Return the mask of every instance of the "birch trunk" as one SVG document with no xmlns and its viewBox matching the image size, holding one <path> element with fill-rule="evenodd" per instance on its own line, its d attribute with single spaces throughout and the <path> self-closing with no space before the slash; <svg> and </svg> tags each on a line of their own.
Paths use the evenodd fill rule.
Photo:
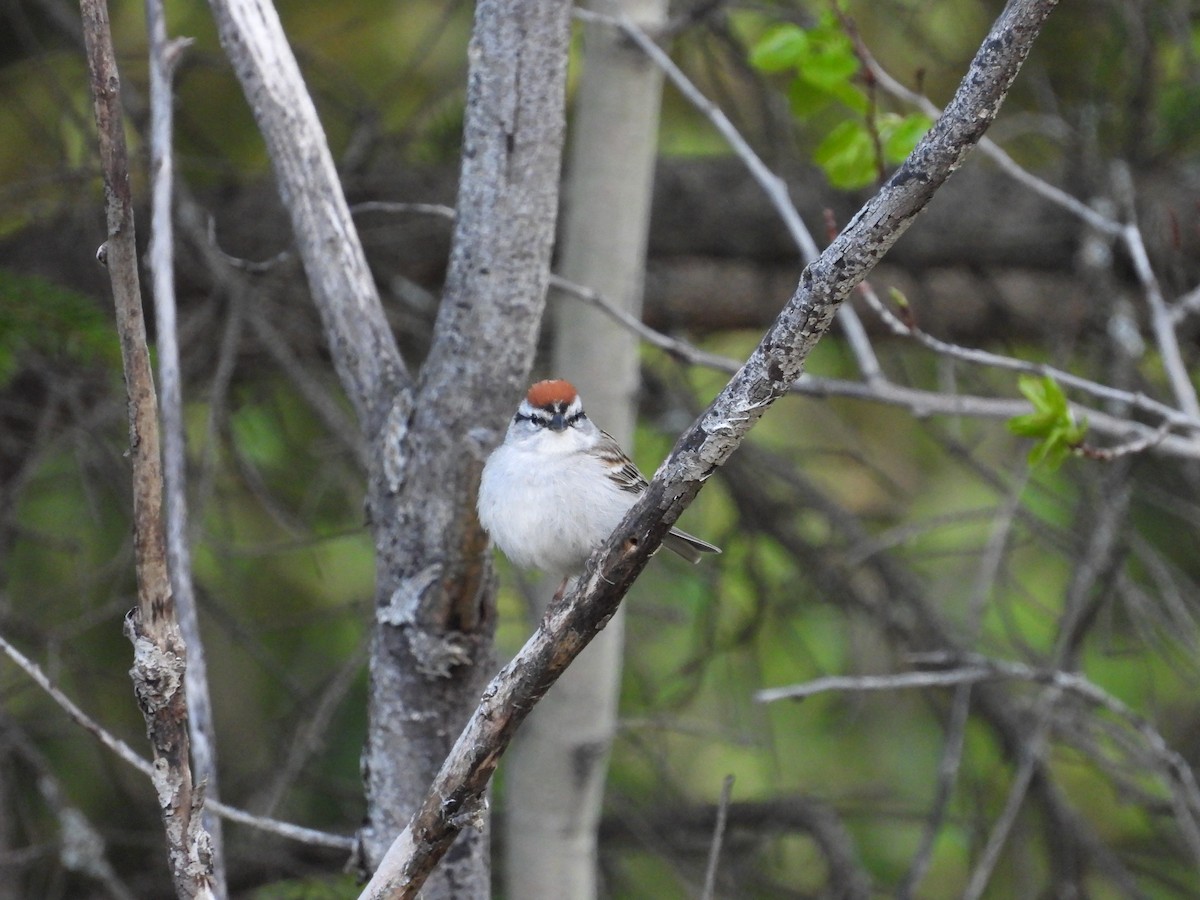
<svg viewBox="0 0 1200 900">
<path fill-rule="evenodd" d="M 574 663 L 530 717 L 511 750 L 506 777 L 506 895 L 523 898 L 593 898 L 597 896 L 597 829 L 601 813 L 609 753 L 616 728 L 623 644 L 624 612 L 619 609 L 607 627 Z M 579 84 L 567 182 L 560 271 L 568 279 L 597 290 L 622 309 L 640 317 L 661 91 L 661 71 L 614 29 L 591 24 L 584 31 L 585 66 Z M 563 296 L 556 307 L 552 375 L 573 381 L 583 396 L 589 415 L 631 452 L 640 371 L 637 338 L 604 313 Z M 621 11 L 652 32 L 666 19 L 664 0 L 621 0 Z M 540 598 L 544 606 L 557 585 L 541 584 Z"/>
</svg>

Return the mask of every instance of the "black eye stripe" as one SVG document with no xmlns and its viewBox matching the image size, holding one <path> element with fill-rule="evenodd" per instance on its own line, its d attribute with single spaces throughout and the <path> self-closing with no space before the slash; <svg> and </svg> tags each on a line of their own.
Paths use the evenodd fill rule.
<svg viewBox="0 0 1200 900">
<path fill-rule="evenodd" d="M 525 414 L 518 412 L 514 415 L 513 422 L 527 421 L 540 426 L 547 426 L 550 421 L 550 416 L 536 412 L 529 414 Z M 582 410 L 573 414 L 566 419 L 567 425 L 574 425 L 580 421 L 586 419 L 586 415 Z"/>
</svg>

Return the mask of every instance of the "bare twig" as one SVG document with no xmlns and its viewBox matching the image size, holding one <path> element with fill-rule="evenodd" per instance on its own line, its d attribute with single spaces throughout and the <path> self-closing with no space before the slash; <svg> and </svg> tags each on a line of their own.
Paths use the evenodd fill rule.
<svg viewBox="0 0 1200 900">
<path fill-rule="evenodd" d="M 1119 235 L 1121 224 L 1092 209 L 1086 204 L 1046 181 L 1025 170 L 994 141 L 986 137 L 979 142 L 980 152 L 997 164 L 999 168 L 1015 180 L 1039 195 L 1075 215 L 1096 230 L 1111 236 Z M 882 67 L 861 41 L 856 41 L 856 51 L 865 67 L 876 84 L 888 93 L 915 106 L 935 120 L 943 111 L 924 95 L 905 86 Z"/>
<path fill-rule="evenodd" d="M 117 874 L 106 854 L 106 844 L 103 834 L 70 800 L 66 791 L 45 756 L 25 733 L 0 715 L 0 746 L 7 745 L 33 770 L 38 792 L 59 822 L 59 860 L 68 871 L 78 872 L 99 882 L 115 900 L 135 900 L 135 895 Z"/>
<path fill-rule="evenodd" d="M 216 740 L 205 653 L 201 637 L 193 585 L 188 523 L 187 484 L 181 370 L 177 331 L 174 266 L 173 189 L 173 79 L 175 68 L 191 39 L 168 40 L 162 0 L 145 0 L 149 46 L 152 209 L 149 263 L 152 272 L 161 401 L 167 563 L 181 636 L 188 649 L 185 679 L 192 757 L 197 782 L 203 784 L 207 801 L 219 801 Z M 221 821 L 206 811 L 203 822 L 211 838 L 212 889 L 219 898 L 227 895 Z"/>
<path fill-rule="evenodd" d="M 1200 286 L 1197 286 L 1178 298 L 1170 311 L 1172 322 L 1177 325 L 1184 321 L 1187 317 L 1200 311 Z"/>
<path fill-rule="evenodd" d="M 106 257 L 113 289 L 129 405 L 138 607 L 126 620 L 126 633 L 134 643 L 133 685 L 146 720 L 155 760 L 153 779 L 166 831 L 170 867 L 176 891 L 182 897 L 213 897 L 209 836 L 202 825 L 202 796 L 193 784 L 189 760 L 186 696 L 184 690 L 186 650 L 177 623 L 166 560 L 162 506 L 162 477 L 155 391 L 141 308 L 132 205 L 119 82 L 105 0 L 80 0 L 105 184 L 108 232 Z"/>
<path fill-rule="evenodd" d="M 757 183 L 763 188 L 772 204 L 784 222 L 790 235 L 806 261 L 811 261 L 819 255 L 820 251 L 810 232 L 804 224 L 791 200 L 786 182 L 769 169 L 721 109 L 703 94 L 650 36 L 628 17 L 607 15 L 590 10 L 576 8 L 573 15 L 581 21 L 603 23 L 620 30 L 661 70 L 687 100 L 708 119 L 747 167 Z"/>
<path fill-rule="evenodd" d="M 1159 417 L 1171 426 L 1187 429 L 1193 432 L 1200 432 L 1200 416 L 1191 415 L 1138 392 L 1131 392 L 1090 380 L 1050 365 L 1030 362 L 974 348 L 963 347 L 943 341 L 903 321 L 882 302 L 869 283 L 860 286 L 860 293 L 884 323 L 896 334 L 914 339 L 931 351 L 947 357 L 978 365 L 1048 377 L 1065 386 L 1085 392 L 1099 399 L 1132 407 Z"/>
<path fill-rule="evenodd" d="M 1055 705 L 1059 695 L 1058 689 L 1050 688 L 1038 704 L 1035 729 L 1022 744 L 1017 771 L 1014 777 L 1004 806 L 991 831 L 962 895 L 967 900 L 978 900 L 986 889 L 1004 846 L 1022 808 L 1032 780 L 1041 763 Z"/>
<path fill-rule="evenodd" d="M 276 772 L 263 787 L 261 802 L 249 804 L 261 808 L 268 814 L 273 813 L 303 768 L 324 745 L 330 730 L 330 723 L 354 681 L 365 665 L 368 655 L 368 642 L 364 641 L 344 662 L 315 700 L 306 706 L 308 710 L 299 727 L 291 737 L 285 759 L 276 765 Z"/>
<path fill-rule="evenodd" d="M 770 703 L 785 700 L 802 700 L 821 693 L 850 691 L 859 692 L 886 691 L 967 685 L 1004 678 L 998 671 L 990 667 L 978 666 L 942 671 L 919 671 L 880 675 L 842 676 L 826 676 L 795 685 L 759 690 L 753 695 L 757 703 Z"/>
<path fill-rule="evenodd" d="M 70 718 L 96 738 L 123 761 L 153 780 L 155 774 L 153 764 L 142 757 L 126 743 L 113 735 L 96 722 L 56 686 L 50 680 L 38 665 L 26 657 L 4 638 L 0 636 L 0 649 L 66 712 Z"/>
<path fill-rule="evenodd" d="M 707 860 L 704 886 L 701 895 L 701 900 L 711 900 L 715 895 L 716 881 L 719 859 L 727 822 L 734 776 L 730 774 L 724 778 L 719 802 L 717 807 L 712 839 Z"/>
<path fill-rule="evenodd" d="M 489 778 L 509 741 L 529 710 L 606 622 L 665 534 L 716 468 L 727 460 L 770 405 L 790 390 L 817 341 L 827 330 L 840 304 L 895 242 L 978 141 L 995 116 L 1035 38 L 1055 4 L 1054 0 L 1015 0 L 1008 5 L 987 36 L 946 113 L 922 139 L 910 157 L 819 258 L 807 267 L 794 296 L 748 360 L 708 409 L 682 437 L 645 492 L 604 547 L 599 550 L 560 603 L 552 604 L 536 633 L 488 687 L 417 812 L 390 849 L 362 896 L 375 898 L 415 896 L 430 871 L 462 828 L 477 816 Z"/>
<path fill-rule="evenodd" d="M 704 95 L 648 34 L 627 16 L 611 16 L 584 9 L 575 9 L 575 17 L 584 21 L 605 23 L 622 31 L 671 81 L 683 95 L 722 135 L 764 192 L 780 217 L 805 262 L 813 262 L 821 252 L 791 199 L 786 181 L 771 171 L 721 109 Z M 854 309 L 847 305 L 839 308 L 837 316 L 864 378 L 870 383 L 881 376 L 881 368 L 869 338 Z"/>
<path fill-rule="evenodd" d="M 333 834 L 253 814 L 224 804 L 225 803 L 209 803 L 214 812 L 231 821 L 277 835 L 303 844 L 353 852 L 358 845 L 355 836 Z"/>
<path fill-rule="evenodd" d="M 356 411 L 363 434 L 374 437 L 385 424 L 391 394 L 410 378 L 383 312 L 375 285 L 339 182 L 335 166 L 311 96 L 306 92 L 296 59 L 289 47 L 276 9 L 264 0 L 209 0 L 220 39 L 234 67 L 266 143 L 291 222 L 297 249 L 318 309 L 338 374 Z"/>
<path fill-rule="evenodd" d="M 830 691 L 882 691 L 967 685 L 996 680 L 1011 679 L 1046 685 L 1061 693 L 1071 694 L 1116 716 L 1139 734 L 1168 783 L 1177 787 L 1171 794 L 1181 797 L 1174 805 L 1181 829 L 1196 853 L 1200 854 L 1200 788 L 1189 765 L 1152 724 L 1124 703 L 1078 673 L 1056 670 L 1039 669 L 1019 662 L 994 660 L 974 655 L 952 656 L 942 653 L 912 655 L 913 663 L 939 666 L 949 664 L 956 667 L 943 670 L 909 672 L 877 676 L 833 676 L 816 679 L 802 684 L 759 691 L 754 696 L 758 702 L 774 702 L 785 699 L 802 699 Z"/>
<path fill-rule="evenodd" d="M 1200 458 L 1200 440 L 1170 434 L 1171 425 L 1196 430 L 1200 425 L 1174 409 L 1142 394 L 1116 389 L 1043 364 L 1033 363 L 943 343 L 916 330 L 925 343 L 944 346 L 948 355 L 984 364 L 1053 377 L 1099 398 L 1125 403 L 1161 416 L 1167 431 L 1079 404 L 1071 404 L 1075 416 L 1088 419 L 1091 432 L 1127 442 L 1134 453 L 1144 441 L 1146 449 L 1154 449 L 1166 455 L 1188 458 Z M 837 396 L 904 407 L 920 418 L 936 415 L 1007 419 L 1029 411 L 1028 401 L 947 393 L 908 387 L 881 378 L 871 383 L 813 376 L 805 373 L 789 389 L 795 393 L 815 397 Z M 616 308 L 600 293 L 552 275 L 553 287 L 605 312 L 653 346 L 682 362 L 732 374 L 741 368 L 739 361 L 701 349 L 690 342 L 658 332 L 627 313 Z M 907 328 L 889 311 L 888 315 L 909 334 Z M 1106 451 L 1092 447 L 1086 455 L 1100 454 Z"/>
<path fill-rule="evenodd" d="M 123 740 L 115 736 L 92 718 L 54 684 L 38 664 L 29 659 L 0 635 L 0 649 L 64 711 L 77 724 L 90 733 L 121 760 L 153 781 L 156 777 L 156 766 L 141 756 Z M 224 818 L 303 843 L 351 851 L 357 844 L 352 836 L 335 835 L 252 814 L 210 799 L 205 805 Z"/>
<path fill-rule="evenodd" d="M 913 339 L 937 354 L 972 364 L 1049 377 L 1061 384 L 1110 403 L 1131 407 L 1162 419 L 1157 428 L 1074 403 L 1073 413 L 1089 421 L 1092 431 L 1123 442 L 1110 448 L 1086 446 L 1079 450 L 1083 455 L 1104 461 L 1156 449 L 1168 455 L 1186 458 L 1200 457 L 1200 439 L 1171 435 L 1174 427 L 1200 436 L 1200 420 L 1144 394 L 1113 387 L 1044 363 L 1032 362 L 946 342 L 902 320 L 883 303 L 869 283 L 863 281 L 858 290 L 892 333 Z M 945 393 L 907 387 L 885 379 L 877 366 L 863 368 L 864 382 L 858 382 L 803 375 L 792 387 L 793 392 L 810 396 L 840 396 L 904 407 L 919 416 L 941 415 L 1007 419 L 1029 410 L 1025 401 Z M 732 374 L 740 370 L 740 361 L 707 351 L 686 340 L 661 333 L 615 305 L 600 292 L 552 274 L 550 286 L 604 312 L 652 346 L 682 362 Z M 376 203 L 355 205 L 354 211 L 369 209 L 399 213 L 414 212 L 450 217 L 454 211 L 438 205 Z"/>
<path fill-rule="evenodd" d="M 903 900 L 914 897 L 932 861 L 936 840 L 947 815 L 961 763 L 970 711 L 972 690 L 970 684 L 961 684 L 955 689 L 945 734 L 945 741 L 939 764 L 936 788 L 920 842 L 907 871 L 897 890 L 897 897 Z"/>
<path fill-rule="evenodd" d="M 454 221 L 456 214 L 454 208 L 441 204 L 379 201 L 364 201 L 350 207 L 351 214 L 358 214 L 366 212 L 384 212 L 394 214 L 406 214 L 429 215 L 450 221 Z"/>
<path fill-rule="evenodd" d="M 1140 229 L 1134 220 L 1122 229 L 1122 239 L 1133 261 L 1135 271 L 1142 286 L 1150 313 L 1151 325 L 1167 376 L 1181 409 L 1194 419 L 1200 419 L 1200 400 L 1182 355 L 1171 310 L 1167 305 L 1157 278 L 1152 269 Z"/>
</svg>

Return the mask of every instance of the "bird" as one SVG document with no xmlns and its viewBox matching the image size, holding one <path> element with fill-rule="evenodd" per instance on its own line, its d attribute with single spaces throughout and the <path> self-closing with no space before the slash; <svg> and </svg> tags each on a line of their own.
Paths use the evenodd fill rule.
<svg viewBox="0 0 1200 900">
<path fill-rule="evenodd" d="M 533 383 L 514 415 L 502 443 L 487 458 L 482 473 L 476 508 L 480 523 L 509 561 L 521 569 L 536 569 L 566 580 L 579 574 L 592 552 L 602 544 L 649 485 L 646 479 L 615 439 L 595 425 L 588 417 L 576 388 L 567 380 L 555 379 Z M 691 562 L 698 563 L 704 554 L 721 552 L 718 547 L 672 527 L 662 544 Z"/>
</svg>

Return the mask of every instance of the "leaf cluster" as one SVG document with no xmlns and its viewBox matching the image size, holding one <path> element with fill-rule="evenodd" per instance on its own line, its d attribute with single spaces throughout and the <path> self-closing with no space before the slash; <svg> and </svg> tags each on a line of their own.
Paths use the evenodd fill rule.
<svg viewBox="0 0 1200 900">
<path fill-rule="evenodd" d="M 1030 466 L 1045 465 L 1052 470 L 1058 468 L 1066 458 L 1078 449 L 1084 440 L 1088 427 L 1087 419 L 1077 422 L 1064 393 L 1055 380 L 1047 376 L 1039 377 L 1023 374 L 1018 381 L 1018 387 L 1034 408 L 1034 412 L 1011 418 L 1007 423 L 1010 431 L 1017 435 L 1037 439 L 1028 456 Z"/>
<path fill-rule="evenodd" d="M 774 26 L 751 48 L 750 63 L 764 73 L 789 73 L 793 76 L 787 91 L 791 111 L 799 120 L 807 121 L 832 108 L 851 114 L 827 132 L 816 149 L 813 158 L 836 188 L 855 189 L 871 184 L 886 165 L 901 163 L 932 124 L 928 117 L 920 113 L 901 114 L 876 111 L 872 97 L 859 85 L 861 65 L 852 40 L 833 12 L 826 12 L 811 29 L 788 23 Z"/>
</svg>

